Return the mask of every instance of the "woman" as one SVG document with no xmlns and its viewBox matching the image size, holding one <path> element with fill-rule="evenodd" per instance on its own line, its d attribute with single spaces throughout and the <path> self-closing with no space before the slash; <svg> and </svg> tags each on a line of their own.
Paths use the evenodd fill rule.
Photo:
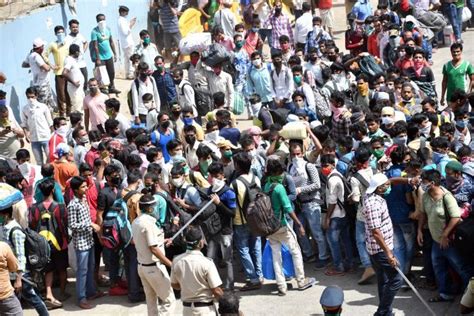
<svg viewBox="0 0 474 316">
<path fill-rule="evenodd" d="M 424 50 L 420 49 L 416 49 L 413 56 L 413 65 L 405 70 L 404 73 L 407 77 L 417 85 L 426 97 L 437 98 L 435 86 L 435 80 L 434 75 L 425 58 L 425 54 Z"/>
</svg>

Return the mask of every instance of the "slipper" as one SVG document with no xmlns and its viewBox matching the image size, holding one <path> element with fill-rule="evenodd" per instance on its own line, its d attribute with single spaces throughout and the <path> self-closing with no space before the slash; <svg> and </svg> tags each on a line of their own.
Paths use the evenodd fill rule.
<svg viewBox="0 0 474 316">
<path fill-rule="evenodd" d="M 45 304 L 48 310 L 51 310 L 63 307 L 63 305 L 60 301 L 56 300 L 46 299 L 45 302 Z"/>
<path fill-rule="evenodd" d="M 344 271 L 339 271 L 333 268 L 331 268 L 325 271 L 325 275 L 330 276 L 343 276 L 345 275 Z"/>
<path fill-rule="evenodd" d="M 429 299 L 428 302 L 433 303 L 448 302 L 452 302 L 455 300 L 453 299 L 446 299 L 439 295 L 435 297 Z"/>
</svg>

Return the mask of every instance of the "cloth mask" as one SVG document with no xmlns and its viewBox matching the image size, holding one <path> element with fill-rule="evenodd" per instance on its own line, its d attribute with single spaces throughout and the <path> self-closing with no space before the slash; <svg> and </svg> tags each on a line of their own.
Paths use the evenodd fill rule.
<svg viewBox="0 0 474 316">
<path fill-rule="evenodd" d="M 183 185 L 185 181 L 184 177 L 181 177 L 177 179 L 172 178 L 171 181 L 172 184 L 177 188 L 181 188 Z"/>
<path fill-rule="evenodd" d="M 225 180 L 218 179 L 214 178 L 212 184 L 212 192 L 216 193 L 217 192 L 218 192 L 224 187 L 226 183 Z"/>
<path fill-rule="evenodd" d="M 382 124 L 386 125 L 390 125 L 394 123 L 394 119 L 393 117 L 389 117 L 385 116 L 383 117 L 382 118 Z"/>
</svg>

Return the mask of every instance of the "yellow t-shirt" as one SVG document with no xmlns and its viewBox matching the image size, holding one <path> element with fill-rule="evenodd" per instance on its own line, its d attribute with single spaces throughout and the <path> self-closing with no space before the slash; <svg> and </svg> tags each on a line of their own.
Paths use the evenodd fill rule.
<svg viewBox="0 0 474 316">
<path fill-rule="evenodd" d="M 233 220 L 234 225 L 242 225 L 246 223 L 246 219 L 241 217 L 241 213 L 242 211 L 240 206 L 244 204 L 245 197 L 247 188 L 246 187 L 244 183 L 238 179 L 236 179 L 235 182 L 237 186 L 237 192 L 235 192 L 237 197 L 237 209 L 236 214 Z M 261 186 L 260 179 L 252 174 L 247 174 L 240 176 L 242 177 L 250 183 L 251 183 L 253 177 L 258 187 L 260 187 Z M 231 188 L 234 188 L 234 185 L 232 184 Z"/>
<path fill-rule="evenodd" d="M 53 54 L 54 62 L 58 69 L 53 71 L 56 76 L 57 75 L 62 75 L 62 74 L 64 67 L 64 62 L 69 53 L 69 45 L 65 44 L 60 45 L 59 46 L 57 42 L 54 42 L 49 45 L 47 50 L 46 57 L 49 61 L 49 58 L 50 54 Z M 50 61 L 48 63 L 51 65 Z"/>
</svg>

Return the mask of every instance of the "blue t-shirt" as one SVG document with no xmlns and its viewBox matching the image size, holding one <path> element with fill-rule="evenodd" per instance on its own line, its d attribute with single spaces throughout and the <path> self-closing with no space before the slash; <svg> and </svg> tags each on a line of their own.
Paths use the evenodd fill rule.
<svg viewBox="0 0 474 316">
<path fill-rule="evenodd" d="M 390 216 L 394 224 L 408 223 L 411 221 L 408 217 L 409 213 L 414 210 L 414 205 L 407 204 L 406 194 L 412 192 L 413 190 L 411 186 L 407 184 L 401 184 L 399 185 L 392 185 L 390 194 L 385 197 L 389 211 Z M 386 173 L 386 175 L 389 179 L 402 176 L 402 170 L 400 165 L 393 165 Z"/>
<path fill-rule="evenodd" d="M 102 33 L 97 26 L 92 30 L 91 35 L 91 41 L 97 41 L 98 45 L 99 54 L 99 58 L 102 62 L 103 61 L 107 60 L 113 57 L 113 53 L 110 44 L 111 32 L 109 28 L 106 28 Z M 95 52 L 93 48 L 91 48 L 92 54 L 92 60 L 96 60 Z"/>
<path fill-rule="evenodd" d="M 354 5 L 352 11 L 356 16 L 356 19 L 360 20 L 365 21 L 366 18 L 372 14 L 372 8 L 370 2 L 367 0 L 358 0 Z"/>
<path fill-rule="evenodd" d="M 223 128 L 222 130 L 221 128 L 219 135 L 227 140 L 229 140 L 233 145 L 238 146 L 238 144 L 240 137 L 241 134 L 239 129 L 235 128 Z"/>
</svg>

